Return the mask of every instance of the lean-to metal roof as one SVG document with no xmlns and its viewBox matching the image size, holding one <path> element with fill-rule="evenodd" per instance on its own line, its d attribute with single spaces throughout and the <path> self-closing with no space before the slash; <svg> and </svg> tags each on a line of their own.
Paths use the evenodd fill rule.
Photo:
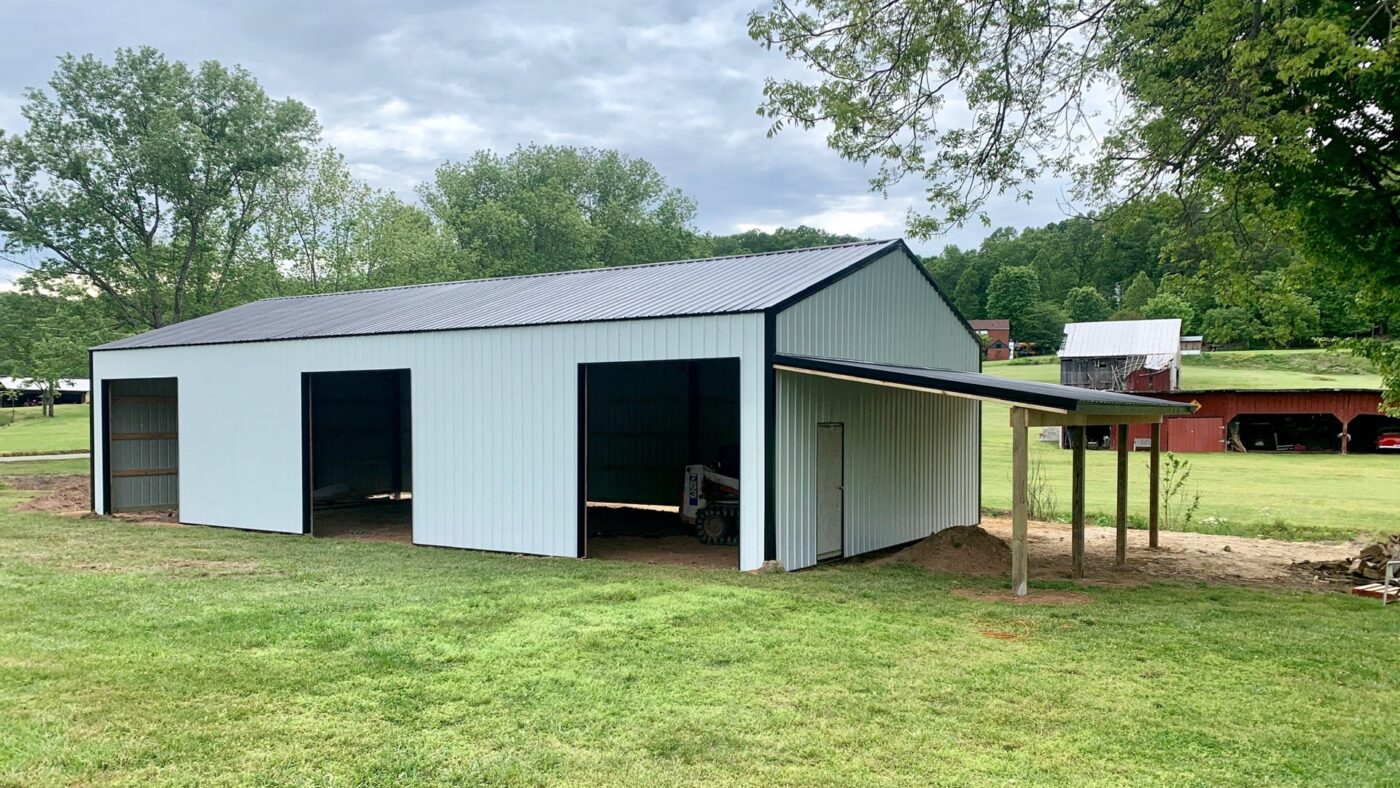
<svg viewBox="0 0 1400 788">
<path fill-rule="evenodd" d="M 865 242 L 789 251 L 392 288 L 319 295 L 267 299 L 111 342 L 96 349 L 106 350 L 347 336 L 753 312 L 774 307 L 887 252 L 907 249 L 900 240 Z"/>
<path fill-rule="evenodd" d="M 1062 358 L 1092 358 L 1142 356 L 1146 358 L 1146 366 L 1151 369 L 1160 369 L 1169 365 L 1180 352 L 1181 320 L 1176 318 L 1162 319 L 1088 322 L 1067 324 L 1064 329 L 1064 340 L 1058 355 Z"/>
<path fill-rule="evenodd" d="M 792 371 L 883 383 L 1006 403 L 1025 407 L 1091 416 L 1168 415 L 1184 415 L 1194 411 L 1194 405 L 1140 396 L 1047 383 L 1008 379 L 981 373 L 778 354 L 774 359 L 774 367 Z"/>
</svg>

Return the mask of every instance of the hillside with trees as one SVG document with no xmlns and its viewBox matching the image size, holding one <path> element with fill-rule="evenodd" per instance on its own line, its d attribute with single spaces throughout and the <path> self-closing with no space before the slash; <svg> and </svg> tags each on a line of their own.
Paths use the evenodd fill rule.
<svg viewBox="0 0 1400 788">
<path fill-rule="evenodd" d="M 1314 345 L 1318 338 L 1382 335 L 1400 324 L 1400 311 L 1311 259 L 1290 229 L 1262 227 L 1245 236 L 1236 228 L 1212 228 L 1201 218 L 1185 212 L 1176 198 L 1165 195 L 1116 207 L 1099 215 L 1076 217 L 1035 229 L 997 229 L 974 250 L 950 246 L 924 263 L 969 318 L 1011 318 L 1014 339 L 1052 351 L 1064 322 L 1180 317 L 1185 334 L 1203 334 L 1207 343 L 1238 348 L 1279 348 Z"/>
</svg>

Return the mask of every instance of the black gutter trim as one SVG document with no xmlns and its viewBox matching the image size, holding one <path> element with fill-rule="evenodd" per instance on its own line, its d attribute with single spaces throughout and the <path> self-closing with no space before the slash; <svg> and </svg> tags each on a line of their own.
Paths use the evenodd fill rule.
<svg viewBox="0 0 1400 788">
<path fill-rule="evenodd" d="M 1194 406 L 1166 400 L 1152 400 L 1150 404 L 1103 402 L 1056 395 L 1042 391 L 1018 389 L 1014 386 L 1001 386 L 984 384 L 961 378 L 970 375 L 989 377 L 976 373 L 904 367 L 779 354 L 774 359 L 774 363 L 819 372 L 849 375 L 922 388 L 935 388 L 952 393 L 1016 402 L 1024 405 L 1048 408 L 1079 414 L 1113 416 L 1136 415 L 1173 415 L 1194 412 Z M 920 372 L 943 373 L 951 377 L 931 377 Z"/>
<path fill-rule="evenodd" d="M 879 246 L 872 253 L 822 280 L 786 298 L 765 310 L 765 313 L 776 314 L 816 293 L 865 268 L 887 254 L 897 250 L 902 251 L 907 259 L 918 271 L 944 302 L 962 325 L 969 336 L 981 348 L 980 341 L 976 332 L 923 265 L 919 259 L 901 238 Z"/>
</svg>

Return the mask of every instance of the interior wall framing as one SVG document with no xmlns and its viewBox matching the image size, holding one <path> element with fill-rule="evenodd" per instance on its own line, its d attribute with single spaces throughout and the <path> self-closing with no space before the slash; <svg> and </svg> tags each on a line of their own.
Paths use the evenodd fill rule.
<svg viewBox="0 0 1400 788">
<path fill-rule="evenodd" d="M 110 379 L 102 381 L 101 411 L 103 424 L 101 446 L 102 508 L 107 513 L 179 509 L 179 488 L 178 381 L 174 378 L 147 378 L 143 379 Z"/>
</svg>

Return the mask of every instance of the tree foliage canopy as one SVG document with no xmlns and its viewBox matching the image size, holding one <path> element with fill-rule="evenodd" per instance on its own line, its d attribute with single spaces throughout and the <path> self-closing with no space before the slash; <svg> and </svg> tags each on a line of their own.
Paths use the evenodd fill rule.
<svg viewBox="0 0 1400 788">
<path fill-rule="evenodd" d="M 246 71 L 209 62 L 195 69 L 167 60 L 154 49 L 120 50 L 110 65 L 91 56 L 62 58 L 47 91 L 31 90 L 21 111 L 29 127 L 21 134 L 0 137 L 0 228 L 7 251 L 40 254 L 36 274 L 51 281 L 77 276 L 104 294 L 115 313 L 131 328 L 153 328 L 237 302 L 230 290 L 245 278 L 243 251 L 255 226 L 266 217 L 274 184 L 302 165 L 319 130 L 311 110 L 296 100 L 272 100 Z"/>
</svg>

